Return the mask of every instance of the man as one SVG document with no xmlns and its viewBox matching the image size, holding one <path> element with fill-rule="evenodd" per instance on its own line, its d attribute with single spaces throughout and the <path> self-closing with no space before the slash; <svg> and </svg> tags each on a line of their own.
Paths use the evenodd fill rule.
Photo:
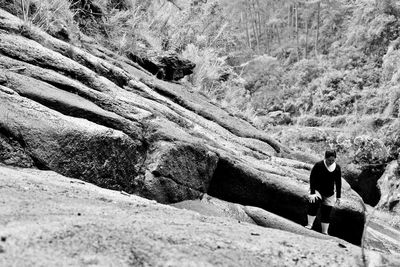
<svg viewBox="0 0 400 267">
<path fill-rule="evenodd" d="M 316 163 L 312 169 L 310 176 L 310 186 L 309 205 L 307 214 L 308 224 L 304 227 L 311 229 L 317 214 L 318 209 L 321 207 L 321 223 L 322 233 L 328 235 L 328 231 L 331 211 L 335 203 L 335 197 L 334 186 L 336 186 L 336 203 L 340 205 L 341 191 L 341 168 L 336 162 L 336 152 L 332 150 L 327 150 L 325 153 L 325 159 Z"/>
</svg>

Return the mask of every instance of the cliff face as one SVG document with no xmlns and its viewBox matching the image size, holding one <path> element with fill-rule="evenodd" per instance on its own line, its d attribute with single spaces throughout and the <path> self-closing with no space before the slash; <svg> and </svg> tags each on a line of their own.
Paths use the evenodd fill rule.
<svg viewBox="0 0 400 267">
<path fill-rule="evenodd" d="M 7 196 L 14 196 L 20 205 L 28 197 L 37 197 L 33 194 L 24 195 L 23 184 L 8 191 L 7 186 L 25 172 L 34 173 L 21 183 L 35 183 L 49 174 L 49 170 L 106 188 L 132 194 L 166 204 L 201 198 L 205 194 L 224 200 L 248 206 L 255 206 L 268 211 L 263 216 L 281 216 L 298 224 L 305 224 L 309 169 L 315 158 L 295 153 L 245 121 L 235 117 L 211 103 L 204 97 L 181 85 L 160 81 L 129 60 L 86 40 L 80 48 L 50 36 L 33 26 L 27 25 L 9 13 L 0 9 L 0 162 L 6 165 L 39 169 L 44 171 L 2 168 L 2 197 L 7 206 L 12 204 Z M 355 244 L 360 244 L 365 219 L 360 197 L 345 183 L 342 204 L 334 209 L 330 233 Z M 158 210 L 168 218 L 157 218 L 139 239 L 150 234 L 150 229 L 168 221 L 168 231 L 189 231 L 181 228 L 173 230 L 173 217 L 181 223 L 188 220 L 185 216 L 196 217 L 193 226 L 204 219 L 198 215 L 158 205 L 146 204 L 144 209 L 133 211 L 127 206 L 115 212 L 139 213 L 144 226 Z M 25 216 L 19 205 L 15 214 L 6 208 L 7 219 L 1 222 L 5 227 L 5 236 L 15 241 L 9 251 L 16 253 L 25 246 L 24 234 L 14 235 L 16 229 L 12 224 Z M 128 224 L 113 226 L 114 222 L 126 219 L 116 214 L 115 218 L 103 218 L 95 225 L 100 229 L 113 229 L 109 236 L 96 237 L 92 229 L 87 237 L 74 230 L 72 236 L 107 241 L 113 232 L 130 234 Z M 157 265 L 170 256 L 166 255 L 153 262 L 150 250 L 158 239 L 152 236 L 146 246 L 139 248 L 141 255 L 132 254 L 128 258 L 134 261 L 143 260 L 143 264 Z M 224 231 L 223 243 L 232 237 L 223 229 L 225 221 L 205 219 L 205 225 L 218 222 L 214 232 Z M 229 250 L 244 246 L 243 254 L 248 261 L 256 255 L 249 253 L 252 249 L 243 239 L 239 244 L 229 246 Z M 59 253 L 66 257 L 74 251 L 61 252 L 62 248 L 76 242 L 69 237 L 57 243 Z M 195 260 L 189 248 L 178 246 L 177 250 L 184 259 Z M 67 205 L 80 194 L 73 194 L 66 203 L 50 188 L 51 199 Z M 101 204 L 90 196 L 86 200 L 95 202 L 93 218 L 100 216 Z M 179 240 L 158 243 L 160 252 L 168 245 L 184 242 L 182 235 Z M 222 258 L 202 259 L 210 264 L 225 265 L 223 253 Z M 32 204 L 33 213 L 40 212 L 40 205 L 49 205 L 48 199 Z M 52 211 L 44 214 L 47 219 L 41 231 L 51 228 Z M 191 233 L 191 247 L 197 247 L 200 241 Z M 12 261 L 5 244 L 6 264 Z M 235 227 L 229 222 L 230 235 L 236 235 Z M 252 223 L 266 226 L 264 221 L 254 219 Z M 103 265 L 108 265 L 108 258 L 97 259 Z M 126 255 L 118 254 L 117 259 L 126 262 Z M 135 196 L 135 203 L 148 201 Z M 151 217 L 145 218 L 144 210 L 150 210 Z M 26 236 L 30 237 L 35 233 L 25 229 Z M 41 247 L 39 243 L 32 248 L 33 253 Z M 210 240 L 205 251 L 213 250 Z M 282 256 L 278 254 L 276 264 L 280 265 Z M 295 227 L 288 222 L 289 227 L 275 226 L 280 229 Z M 45 199 L 43 189 L 37 196 Z M 257 229 L 246 224 L 243 229 Z M 133 214 L 128 221 L 134 225 Z M 54 221 L 67 219 L 63 215 Z M 65 190 L 71 191 L 66 181 Z M 81 222 L 87 225 L 89 218 Z M 81 204 L 88 209 L 91 205 Z M 124 248 L 116 245 L 116 250 Z M 342 253 L 334 250 L 335 255 Z"/>
</svg>

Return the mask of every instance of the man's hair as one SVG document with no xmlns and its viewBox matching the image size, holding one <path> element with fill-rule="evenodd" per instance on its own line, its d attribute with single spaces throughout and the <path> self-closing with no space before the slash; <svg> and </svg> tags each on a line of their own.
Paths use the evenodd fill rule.
<svg viewBox="0 0 400 267">
<path fill-rule="evenodd" d="M 336 151 L 334 150 L 326 150 L 325 153 L 325 158 L 328 158 L 334 156 L 332 157 L 336 158 Z"/>
</svg>

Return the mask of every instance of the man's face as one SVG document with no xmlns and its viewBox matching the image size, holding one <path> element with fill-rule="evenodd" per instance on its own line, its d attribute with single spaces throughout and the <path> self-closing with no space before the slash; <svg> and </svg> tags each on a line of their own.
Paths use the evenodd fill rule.
<svg viewBox="0 0 400 267">
<path fill-rule="evenodd" d="M 333 156 L 329 156 L 331 157 L 325 158 L 325 159 L 327 166 L 329 166 L 333 164 L 335 162 L 336 158 Z"/>
</svg>

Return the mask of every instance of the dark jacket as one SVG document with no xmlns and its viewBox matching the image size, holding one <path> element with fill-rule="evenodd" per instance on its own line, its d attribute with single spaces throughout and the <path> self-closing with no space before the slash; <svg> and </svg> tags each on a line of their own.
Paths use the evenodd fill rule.
<svg viewBox="0 0 400 267">
<path fill-rule="evenodd" d="M 331 197 L 334 193 L 334 183 L 336 186 L 336 197 L 339 198 L 341 197 L 341 168 L 337 163 L 334 172 L 329 172 L 324 163 L 324 161 L 320 161 L 315 164 L 311 171 L 310 178 L 310 188 L 311 194 L 315 194 L 316 189 L 323 197 Z"/>
</svg>

